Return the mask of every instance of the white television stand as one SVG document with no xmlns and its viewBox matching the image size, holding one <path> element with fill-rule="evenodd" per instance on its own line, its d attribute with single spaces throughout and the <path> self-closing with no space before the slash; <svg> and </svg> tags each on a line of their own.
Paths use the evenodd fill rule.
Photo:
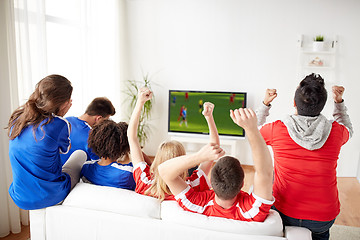
<svg viewBox="0 0 360 240">
<path fill-rule="evenodd" d="M 175 134 L 169 133 L 171 140 L 175 140 L 181 142 L 184 146 L 188 154 L 189 153 L 190 153 L 198 151 L 201 147 L 209 142 L 209 135 L 184 134 Z M 221 135 L 220 140 L 220 144 L 222 148 L 225 148 L 226 154 L 231 156 L 236 157 L 237 143 L 238 140 L 241 140 L 245 138 L 233 137 L 222 137 Z M 192 149 L 190 145 L 199 145 L 201 144 L 201 146 L 197 148 L 193 146 L 192 147 Z M 226 151 L 229 147 L 230 151 Z"/>
</svg>

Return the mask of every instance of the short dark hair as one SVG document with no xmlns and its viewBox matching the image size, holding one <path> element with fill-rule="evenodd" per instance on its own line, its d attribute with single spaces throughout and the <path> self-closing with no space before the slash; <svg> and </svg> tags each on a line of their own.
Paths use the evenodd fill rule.
<svg viewBox="0 0 360 240">
<path fill-rule="evenodd" d="M 214 166 L 211 172 L 211 184 L 215 193 L 220 199 L 227 200 L 233 199 L 240 191 L 243 185 L 244 179 L 244 172 L 238 159 L 230 156 L 225 156 L 218 160 Z"/>
<path fill-rule="evenodd" d="M 105 97 L 97 97 L 89 104 L 85 112 L 87 114 L 91 116 L 94 116 L 99 115 L 103 117 L 112 116 L 115 114 L 115 109 L 113 105 L 109 99 Z"/>
<path fill-rule="evenodd" d="M 112 160 L 116 160 L 120 157 L 124 156 L 125 154 L 129 153 L 129 145 L 127 135 L 127 131 L 128 125 L 126 122 L 122 122 L 116 123 L 112 120 L 103 120 L 98 124 L 93 127 L 89 134 L 88 143 L 89 148 L 91 148 L 93 152 L 101 158 L 108 158 Z"/>
<path fill-rule="evenodd" d="M 312 73 L 304 78 L 300 83 L 295 93 L 295 97 L 294 98 L 298 114 L 304 116 L 309 116 L 313 117 L 319 115 L 323 109 L 327 100 L 327 92 L 325 86 L 324 79 L 320 75 Z"/>
</svg>

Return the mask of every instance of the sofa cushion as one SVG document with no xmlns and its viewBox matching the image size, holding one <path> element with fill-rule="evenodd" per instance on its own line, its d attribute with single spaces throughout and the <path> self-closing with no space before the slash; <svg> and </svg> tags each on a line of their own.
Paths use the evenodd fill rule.
<svg viewBox="0 0 360 240">
<path fill-rule="evenodd" d="M 271 209 L 269 215 L 264 222 L 248 222 L 216 217 L 210 217 L 196 213 L 189 212 L 184 210 L 174 201 L 165 201 L 161 203 L 161 217 L 163 221 L 167 221 L 183 225 L 186 225 L 203 229 L 223 232 L 240 234 L 259 235 L 277 236 L 282 237 L 283 235 L 283 230 L 282 221 L 280 215 L 275 211 Z"/>
<path fill-rule="evenodd" d="M 155 198 L 138 194 L 133 191 L 117 188 L 96 185 L 85 183 L 78 183 L 65 199 L 62 205 L 67 206 L 110 212 L 119 214 L 139 217 L 160 219 L 160 202 Z"/>
</svg>

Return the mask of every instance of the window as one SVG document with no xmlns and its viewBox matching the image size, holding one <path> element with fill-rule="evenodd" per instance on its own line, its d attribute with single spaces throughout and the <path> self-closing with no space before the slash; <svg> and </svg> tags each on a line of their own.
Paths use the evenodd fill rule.
<svg viewBox="0 0 360 240">
<path fill-rule="evenodd" d="M 33 90 L 37 82 L 47 75 L 52 74 L 59 74 L 65 76 L 72 82 L 74 88 L 73 97 L 73 105 L 68 114 L 78 116 L 82 114 L 93 98 L 106 95 L 113 103 L 115 107 L 120 105 L 119 55 L 118 18 L 118 5 L 116 0 L 109 1 L 87 0 L 14 0 L 16 31 L 17 59 L 19 86 L 19 96 L 20 104 L 24 103 Z"/>
</svg>

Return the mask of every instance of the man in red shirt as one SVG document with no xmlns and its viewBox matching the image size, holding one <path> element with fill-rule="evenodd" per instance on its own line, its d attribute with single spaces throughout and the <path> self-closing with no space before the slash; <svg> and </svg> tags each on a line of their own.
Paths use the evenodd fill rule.
<svg viewBox="0 0 360 240">
<path fill-rule="evenodd" d="M 211 172 L 211 184 L 214 190 L 209 190 L 198 192 L 186 183 L 180 176 L 183 171 L 204 162 L 215 160 L 224 155 L 224 151 L 217 144 L 209 144 L 204 147 L 197 153 L 190 155 L 186 155 L 171 159 L 161 164 L 158 169 L 160 175 L 164 180 L 181 207 L 188 211 L 203 214 L 209 216 L 214 216 L 246 221 L 256 221 L 261 222 L 265 220 L 274 201 L 272 194 L 272 183 L 273 175 L 271 155 L 257 127 L 257 118 L 255 112 L 250 109 L 246 109 L 240 108 L 230 112 L 230 116 L 235 123 L 245 129 L 252 151 L 256 171 L 254 179 L 254 188 L 253 192 L 249 194 L 240 190 L 242 189 L 244 177 L 244 172 L 238 159 L 228 156 L 223 157 L 217 161 Z"/>
<path fill-rule="evenodd" d="M 344 88 L 340 86 L 333 86 L 332 90 L 334 102 L 333 121 L 328 120 L 321 114 L 327 99 L 327 92 L 324 86 L 324 80 L 318 75 L 312 74 L 305 77 L 300 83 L 295 93 L 294 102 L 296 110 L 295 114 L 287 116 L 283 119 L 262 126 L 260 131 L 267 145 L 272 147 L 274 155 L 274 176 L 273 193 L 276 200 L 274 206 L 282 217 L 284 225 L 289 225 L 305 227 L 311 230 L 313 239 L 329 239 L 329 230 L 340 211 L 340 204 L 338 196 L 336 172 L 337 162 L 341 147 L 348 141 L 353 132 L 351 123 L 342 96 L 344 92 Z M 270 104 L 277 95 L 276 89 L 267 89 L 262 108 L 257 111 L 258 119 L 258 125 L 262 125 L 269 114 Z"/>
</svg>

